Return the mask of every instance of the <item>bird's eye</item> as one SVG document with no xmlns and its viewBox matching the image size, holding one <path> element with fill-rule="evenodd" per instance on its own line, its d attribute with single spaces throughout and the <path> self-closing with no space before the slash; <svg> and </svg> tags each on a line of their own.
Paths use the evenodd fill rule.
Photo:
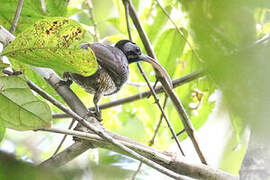
<svg viewBox="0 0 270 180">
<path fill-rule="evenodd" d="M 136 53 L 140 53 L 141 51 L 139 47 L 136 47 L 135 51 L 136 49 Z"/>
</svg>

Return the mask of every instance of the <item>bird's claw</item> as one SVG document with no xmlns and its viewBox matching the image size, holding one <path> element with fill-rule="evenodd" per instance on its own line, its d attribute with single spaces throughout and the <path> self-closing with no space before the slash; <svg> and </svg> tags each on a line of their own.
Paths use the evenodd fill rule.
<svg viewBox="0 0 270 180">
<path fill-rule="evenodd" d="M 101 111 L 100 111 L 94 110 L 96 111 L 88 111 L 88 115 L 91 116 L 95 117 L 99 122 L 103 121 L 101 113 Z"/>
<path fill-rule="evenodd" d="M 97 112 L 96 110 L 94 113 L 96 118 L 99 122 L 103 121 L 101 113 L 101 111 Z"/>
<path fill-rule="evenodd" d="M 58 88 L 60 86 L 66 86 L 70 87 L 73 81 L 69 79 L 65 80 L 60 80 L 57 84 Z"/>
</svg>

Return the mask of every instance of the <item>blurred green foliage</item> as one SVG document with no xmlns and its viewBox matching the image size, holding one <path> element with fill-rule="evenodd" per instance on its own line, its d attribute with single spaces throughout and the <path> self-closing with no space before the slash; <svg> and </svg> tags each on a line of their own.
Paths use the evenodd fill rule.
<svg viewBox="0 0 270 180">
<path fill-rule="evenodd" d="M 269 97 L 266 95 L 270 88 L 268 81 L 269 73 L 269 40 L 254 43 L 268 33 L 267 28 L 269 21 L 269 10 L 270 2 L 265 0 L 257 1 L 237 1 L 233 0 L 227 1 L 217 1 L 206 0 L 202 1 L 181 1 L 183 4 L 183 9 L 188 15 L 189 24 L 194 44 L 197 48 L 200 55 L 205 62 L 205 66 L 211 76 L 223 91 L 229 109 L 232 115 L 232 120 L 239 120 L 245 123 L 233 123 L 239 125 L 244 125 L 252 121 L 252 127 L 257 127 L 257 130 L 262 130 L 261 128 L 266 127 L 269 115 L 268 106 L 269 108 Z M 241 135 L 242 130 L 238 131 Z M 242 129 L 237 126 L 236 129 Z"/>
</svg>

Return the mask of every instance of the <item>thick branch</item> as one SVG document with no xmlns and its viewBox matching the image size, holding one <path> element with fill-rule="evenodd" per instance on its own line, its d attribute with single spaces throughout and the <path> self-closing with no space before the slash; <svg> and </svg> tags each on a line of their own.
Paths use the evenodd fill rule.
<svg viewBox="0 0 270 180">
<path fill-rule="evenodd" d="M 181 157 L 181 159 L 168 152 L 164 151 L 160 151 L 145 145 L 138 143 L 137 142 L 125 137 L 117 135 L 110 131 L 110 135 L 114 138 L 131 149 L 153 161 L 164 166 L 173 171 L 180 174 L 194 178 L 198 179 L 217 180 L 237 180 L 238 177 L 222 171 L 214 169 L 208 166 L 202 164 L 198 165 L 193 164 L 186 161 Z M 110 143 L 96 135 L 78 131 L 64 130 L 52 128 L 50 129 L 40 129 L 40 130 L 58 133 L 67 134 L 81 138 L 90 142 L 96 147 L 108 149 L 137 159 L 137 157 L 135 157 L 114 146 Z M 61 161 L 61 157 L 59 156 L 51 160 L 50 166 L 57 167 L 63 165 L 63 161 Z"/>
</svg>

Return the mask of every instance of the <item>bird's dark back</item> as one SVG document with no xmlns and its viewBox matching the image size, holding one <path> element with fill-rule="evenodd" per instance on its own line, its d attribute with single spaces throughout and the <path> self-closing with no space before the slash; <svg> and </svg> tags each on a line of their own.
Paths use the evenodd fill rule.
<svg viewBox="0 0 270 180">
<path fill-rule="evenodd" d="M 116 92 L 121 88 L 123 84 L 127 81 L 129 73 L 128 61 L 124 53 L 119 49 L 115 47 L 110 46 L 99 43 L 94 43 L 89 45 L 90 47 L 94 52 L 97 58 L 98 64 L 107 71 L 110 76 L 114 82 L 117 88 Z"/>
</svg>

